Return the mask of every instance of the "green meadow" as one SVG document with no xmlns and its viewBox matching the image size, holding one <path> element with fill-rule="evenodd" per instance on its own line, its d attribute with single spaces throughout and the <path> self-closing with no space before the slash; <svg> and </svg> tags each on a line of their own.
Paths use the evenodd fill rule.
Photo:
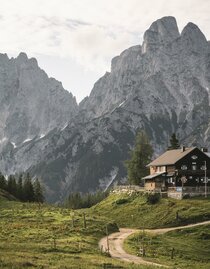
<svg viewBox="0 0 210 269">
<path fill-rule="evenodd" d="M 199 226 L 168 232 L 166 234 L 156 235 L 149 233 L 140 232 L 140 233 L 130 236 L 125 243 L 124 246 L 127 252 L 131 253 L 135 255 L 140 255 L 140 249 L 145 248 L 145 259 L 151 261 L 171 266 L 171 268 L 196 269 L 210 269 L 210 225 L 206 225 L 204 226 Z"/>
<path fill-rule="evenodd" d="M 162 199 L 156 204 L 149 204 L 145 195 L 139 193 L 115 194 L 111 194 L 101 202 L 93 207 L 88 209 L 74 211 L 69 209 L 45 204 L 41 205 L 34 203 L 23 203 L 13 200 L 12 196 L 7 196 L 6 192 L 0 192 L 0 268 L 11 268 L 15 269 L 30 268 L 88 268 L 92 269 L 97 268 L 117 268 L 136 269 L 155 268 L 146 266 L 132 264 L 118 261 L 110 258 L 108 254 L 101 252 L 98 246 L 99 239 L 106 235 L 106 230 L 108 226 L 108 234 L 117 231 L 119 227 L 148 228 L 154 228 L 176 226 L 210 219 L 210 200 L 200 199 L 192 199 L 179 201 L 171 199 Z M 162 253 L 170 253 L 171 248 L 175 245 L 175 254 L 176 261 L 171 261 L 169 255 L 162 255 L 154 257 L 148 253 L 148 259 L 176 266 L 176 262 L 184 267 L 191 256 L 190 264 L 194 265 L 198 264 L 201 269 L 206 269 L 210 267 L 205 267 L 209 262 L 209 235 L 208 231 L 210 227 L 206 226 L 180 232 L 171 232 L 152 239 L 152 241 L 157 242 L 156 248 Z M 132 253 L 137 254 L 138 245 L 136 239 L 139 235 L 135 235 L 126 242 L 126 248 Z M 179 219 L 175 218 L 178 210 Z M 202 253 L 202 247 L 206 250 Z"/>
<path fill-rule="evenodd" d="M 105 235 L 107 224 L 110 233 L 117 230 L 116 224 L 112 223 L 106 218 L 91 214 L 85 212 L 86 228 L 84 226 L 84 211 L 80 210 L 76 211 L 52 206 L 27 203 L 22 203 L 14 201 L 10 201 L 0 198 L 0 268 L 10 268 L 14 269 L 33 268 L 91 268 L 106 268 L 107 263 L 112 268 L 124 268 L 135 269 L 140 267 L 134 265 L 120 262 L 110 258 L 107 254 L 102 254 L 98 247 L 98 240 Z"/>
<path fill-rule="evenodd" d="M 123 193 L 119 194 L 113 193 L 111 194 L 105 199 L 100 203 L 91 208 L 90 212 L 95 213 L 94 214 L 109 218 L 116 222 L 120 227 L 139 228 L 157 228 L 178 226 L 208 220 L 210 219 L 210 199 L 200 198 L 177 200 L 173 199 L 163 198 L 156 204 L 149 204 L 146 197 L 147 196 L 140 192 L 141 193 Z M 177 216 L 177 211 L 178 213 L 178 219 Z"/>
</svg>

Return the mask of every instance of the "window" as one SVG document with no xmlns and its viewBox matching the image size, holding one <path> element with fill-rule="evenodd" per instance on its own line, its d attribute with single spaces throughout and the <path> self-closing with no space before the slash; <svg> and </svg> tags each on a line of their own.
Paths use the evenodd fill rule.
<svg viewBox="0 0 210 269">
<path fill-rule="evenodd" d="M 168 178 L 168 183 L 173 183 L 174 181 L 172 177 L 170 178 Z"/>
<path fill-rule="evenodd" d="M 192 155 L 191 157 L 194 161 L 195 160 L 198 158 L 196 155 Z"/>
<path fill-rule="evenodd" d="M 157 172 L 165 172 L 166 170 L 165 166 L 161 166 L 157 167 Z"/>
<path fill-rule="evenodd" d="M 186 165 L 182 165 L 181 168 L 181 170 L 187 170 L 187 166 Z"/>
<path fill-rule="evenodd" d="M 193 171 L 197 170 L 197 168 L 196 164 L 192 164 L 192 170 L 195 170 Z"/>
</svg>

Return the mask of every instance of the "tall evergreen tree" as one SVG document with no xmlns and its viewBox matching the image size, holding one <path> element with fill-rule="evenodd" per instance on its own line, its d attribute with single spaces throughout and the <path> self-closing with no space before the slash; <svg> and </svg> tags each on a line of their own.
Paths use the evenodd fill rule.
<svg viewBox="0 0 210 269">
<path fill-rule="evenodd" d="M 7 186 L 7 182 L 3 174 L 0 172 L 0 189 L 6 190 Z"/>
<path fill-rule="evenodd" d="M 126 162 L 127 169 L 128 175 L 128 180 L 130 184 L 134 184 L 138 185 L 142 182 L 142 178 L 148 174 L 148 169 L 146 166 L 151 160 L 153 152 L 152 146 L 151 146 L 148 138 L 145 132 L 140 132 L 137 134 L 135 147 L 134 149 L 131 153 L 131 159 L 127 161 Z"/>
<path fill-rule="evenodd" d="M 16 197 L 17 195 L 17 186 L 15 178 L 13 175 L 10 175 L 8 179 L 7 188 L 7 190 L 8 192 Z"/>
<path fill-rule="evenodd" d="M 18 178 L 17 187 L 17 198 L 21 200 L 22 202 L 24 200 L 23 193 L 23 176 L 21 173 Z"/>
<path fill-rule="evenodd" d="M 34 190 L 32 182 L 31 183 L 31 178 L 29 172 L 28 174 L 27 172 L 26 177 L 24 181 L 23 188 L 23 201 L 30 202 L 34 201 Z"/>
<path fill-rule="evenodd" d="M 170 141 L 170 147 L 169 145 L 168 150 L 177 149 L 181 148 L 180 147 L 179 140 L 177 138 L 175 133 L 174 132 L 171 136 Z"/>
<path fill-rule="evenodd" d="M 43 203 L 44 201 L 44 199 L 43 190 L 39 181 L 38 178 L 36 178 L 34 184 L 33 183 L 34 191 L 34 201 L 36 202 Z"/>
</svg>

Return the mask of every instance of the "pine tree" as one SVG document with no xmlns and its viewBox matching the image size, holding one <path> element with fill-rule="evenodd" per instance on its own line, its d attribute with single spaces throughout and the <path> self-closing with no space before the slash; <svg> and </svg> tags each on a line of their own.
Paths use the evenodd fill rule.
<svg viewBox="0 0 210 269">
<path fill-rule="evenodd" d="M 170 147 L 169 145 L 168 150 L 177 149 L 181 148 L 180 147 L 179 140 L 177 138 L 175 133 L 173 133 L 170 139 Z"/>
<path fill-rule="evenodd" d="M 146 166 L 151 160 L 151 159 L 153 152 L 152 146 L 150 144 L 147 136 L 145 132 L 141 132 L 137 134 L 135 147 L 133 151 L 131 153 L 131 159 L 127 161 L 126 162 L 127 169 L 128 175 L 128 180 L 130 184 L 134 184 L 138 185 L 142 182 L 142 178 L 148 174 L 148 169 Z"/>
<path fill-rule="evenodd" d="M 15 178 L 13 175 L 10 175 L 8 179 L 7 188 L 7 190 L 8 192 L 16 197 L 17 195 L 17 186 Z"/>
<path fill-rule="evenodd" d="M 37 177 L 33 185 L 34 189 L 34 201 L 39 203 L 43 203 L 44 201 L 44 197 L 42 188 L 40 183 L 38 179 Z"/>
<path fill-rule="evenodd" d="M 33 185 L 31 181 L 31 178 L 29 173 L 27 173 L 23 186 L 23 201 L 30 202 L 34 201 L 34 192 Z"/>
<path fill-rule="evenodd" d="M 18 179 L 17 186 L 17 198 L 22 201 L 24 200 L 23 193 L 23 176 L 24 175 L 20 174 Z"/>
<path fill-rule="evenodd" d="M 0 189 L 6 190 L 7 188 L 7 183 L 5 178 L 3 174 L 2 175 L 0 171 Z"/>
</svg>

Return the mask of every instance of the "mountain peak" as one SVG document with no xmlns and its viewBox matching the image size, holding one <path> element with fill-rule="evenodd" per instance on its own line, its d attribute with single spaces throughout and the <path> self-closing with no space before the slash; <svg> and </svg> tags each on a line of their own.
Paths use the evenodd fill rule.
<svg viewBox="0 0 210 269">
<path fill-rule="evenodd" d="M 144 36 L 144 40 L 142 48 L 142 53 L 144 53 L 148 51 L 155 51 L 160 45 L 164 43 L 168 43 L 172 42 L 180 36 L 179 29 L 178 31 L 177 23 L 175 18 L 171 16 L 167 16 L 157 20 L 158 21 L 153 22 L 149 29 L 145 32 Z"/>
<path fill-rule="evenodd" d="M 25 59 L 28 60 L 28 57 L 26 53 L 24 52 L 20 52 L 17 58 L 21 59 Z"/>
<path fill-rule="evenodd" d="M 22 63 L 28 61 L 28 57 L 26 53 L 22 52 L 18 55 L 17 60 L 17 61 Z"/>
<path fill-rule="evenodd" d="M 202 52 L 204 50 L 208 47 L 208 42 L 206 39 L 206 38 L 197 25 L 191 22 L 189 22 L 184 28 L 181 33 L 181 36 L 182 42 L 188 49 L 188 50 L 190 49 L 194 51 Z"/>
</svg>

